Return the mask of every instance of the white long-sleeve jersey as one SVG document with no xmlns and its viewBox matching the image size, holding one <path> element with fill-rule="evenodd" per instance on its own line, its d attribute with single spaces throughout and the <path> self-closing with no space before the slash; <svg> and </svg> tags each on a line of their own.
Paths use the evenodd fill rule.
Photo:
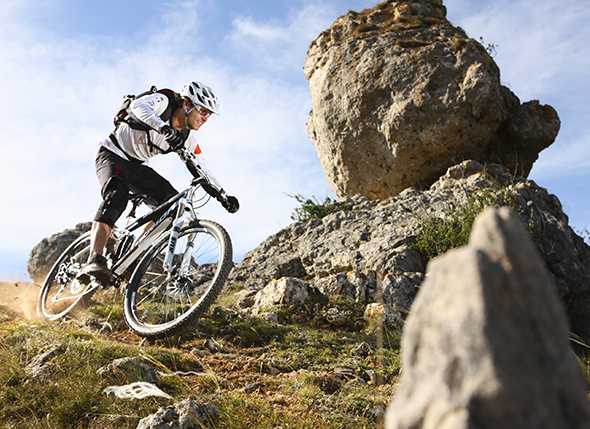
<svg viewBox="0 0 590 429">
<path fill-rule="evenodd" d="M 100 142 L 100 145 L 105 147 L 122 158 L 129 160 L 129 156 L 141 161 L 146 161 L 150 158 L 160 153 L 159 151 L 148 143 L 148 132 L 152 144 L 165 151 L 171 148 L 162 135 L 154 130 L 158 130 L 164 125 L 171 125 L 163 121 L 160 117 L 168 107 L 169 101 L 167 97 L 160 93 L 153 93 L 141 97 L 132 101 L 129 108 L 131 112 L 141 121 L 154 129 L 149 131 L 138 130 L 132 129 L 127 123 L 120 123 L 116 128 L 114 135 L 123 151 L 118 148 L 108 136 Z"/>
<path fill-rule="evenodd" d="M 114 133 L 118 143 L 125 152 L 124 154 L 112 141 L 109 136 L 99 144 L 128 161 L 130 156 L 141 161 L 146 161 L 150 158 L 160 153 L 157 149 L 149 145 L 146 131 L 132 129 L 127 123 L 119 123 Z M 167 109 L 169 101 L 167 97 L 160 93 L 153 93 L 133 100 L 130 106 L 130 111 L 140 120 L 158 131 L 163 125 L 170 125 L 170 123 L 164 122 L 160 117 Z M 207 174 L 208 179 L 221 189 L 221 184 L 212 174 L 207 167 L 199 146 L 195 140 L 188 138 L 184 144 L 186 149 L 195 155 L 193 161 Z M 149 131 L 152 144 L 165 151 L 171 148 L 161 134 L 154 130 Z"/>
</svg>

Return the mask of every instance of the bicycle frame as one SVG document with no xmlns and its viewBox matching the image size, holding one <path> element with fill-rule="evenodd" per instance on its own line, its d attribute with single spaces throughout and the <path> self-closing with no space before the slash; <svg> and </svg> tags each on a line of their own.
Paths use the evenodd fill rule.
<svg viewBox="0 0 590 429">
<path fill-rule="evenodd" d="M 219 265 L 213 277 L 215 281 L 207 291 L 210 297 L 216 297 L 231 267 L 231 242 L 227 233 L 220 225 L 210 221 L 200 221 L 195 211 L 208 202 L 200 197 L 195 200 L 196 191 L 200 188 L 226 206 L 227 197 L 222 188 L 206 170 L 202 169 L 191 152 L 184 149 L 177 153 L 184 162 L 194 178 L 188 188 L 175 195 L 145 215 L 135 218 L 135 209 L 144 200 L 142 195 L 132 199 L 133 206 L 127 217 L 134 220 L 125 227 L 113 229 L 116 246 L 107 257 L 110 261 L 113 282 L 116 287 L 128 280 L 133 284 L 135 274 L 130 276 L 133 265 L 141 258 L 149 262 L 157 260 L 158 276 L 168 277 L 158 285 L 151 288 L 163 289 L 170 296 L 185 286 L 194 264 L 193 249 L 199 232 L 205 232 L 212 236 L 217 244 L 220 256 Z M 90 231 L 78 238 L 62 253 L 45 280 L 38 304 L 39 311 L 46 317 L 52 320 L 65 316 L 84 296 L 89 296 L 102 285 L 94 276 L 90 276 L 89 281 L 78 277 L 84 255 L 90 251 L 91 235 Z M 45 304 L 53 305 L 61 301 L 69 305 L 57 314 Z M 139 235 L 137 229 L 153 221 L 153 226 Z M 176 255 L 178 240 L 182 246 L 182 252 Z M 191 307 L 191 311 L 204 308 Z M 158 255 L 152 254 L 153 250 L 158 250 Z M 182 257 L 179 262 L 174 256 Z M 138 272 L 139 279 L 144 273 Z M 65 296 L 60 296 L 68 288 Z M 161 260 L 163 267 L 158 267 Z M 53 292 L 50 299 L 50 288 Z M 137 291 L 126 291 L 132 294 Z M 181 232 L 184 236 L 179 240 Z"/>
<path fill-rule="evenodd" d="M 196 189 L 195 185 L 181 192 L 153 210 L 153 211 L 137 219 L 130 225 L 121 231 L 124 236 L 129 234 L 149 222 L 157 218 L 154 226 L 149 233 L 138 242 L 115 262 L 112 268 L 113 273 L 117 276 L 121 276 L 129 267 L 140 256 L 152 245 L 156 242 L 161 235 L 172 226 L 172 230 L 168 242 L 166 255 L 164 261 L 164 270 L 169 273 L 172 265 L 172 260 L 178 235 L 183 226 L 198 220 L 190 209 L 192 205 L 191 200 L 192 195 Z"/>
</svg>

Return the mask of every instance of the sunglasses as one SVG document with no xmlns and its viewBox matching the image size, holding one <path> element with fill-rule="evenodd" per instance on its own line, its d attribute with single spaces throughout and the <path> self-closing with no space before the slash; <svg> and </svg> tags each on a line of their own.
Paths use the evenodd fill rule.
<svg viewBox="0 0 590 429">
<path fill-rule="evenodd" d="M 201 116 L 205 117 L 209 117 L 212 113 L 211 111 L 203 107 L 196 106 L 195 109 Z"/>
</svg>

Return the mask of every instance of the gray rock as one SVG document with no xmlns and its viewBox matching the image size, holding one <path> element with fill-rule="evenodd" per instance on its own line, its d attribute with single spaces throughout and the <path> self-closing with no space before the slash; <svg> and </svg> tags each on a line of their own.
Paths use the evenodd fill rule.
<svg viewBox="0 0 590 429">
<path fill-rule="evenodd" d="M 421 191 L 411 187 L 396 196 L 379 202 L 360 196 L 345 199 L 349 208 L 329 215 L 322 219 L 295 223 L 271 236 L 245 256 L 231 273 L 228 282 L 239 285 L 246 290 L 259 291 L 273 280 L 276 267 L 281 261 L 300 259 L 308 276 L 303 281 L 315 286 L 328 296 L 344 295 L 365 303 L 381 302 L 384 295 L 389 304 L 397 306 L 401 316 L 409 307 L 424 272 L 425 260 L 410 246 L 426 217 L 446 218 L 467 202 L 469 197 L 482 192 L 495 192 L 500 188 L 507 189 L 524 221 L 530 226 L 533 239 L 554 279 L 555 286 L 570 310 L 573 331 L 590 340 L 590 320 L 585 309 L 590 307 L 578 302 L 578 298 L 590 293 L 590 247 L 568 226 L 568 219 L 556 197 L 532 181 L 516 178 L 500 164 L 485 164 L 470 160 L 453 166 L 428 189 Z"/>
<path fill-rule="evenodd" d="M 53 369 L 51 361 L 56 357 L 66 351 L 66 346 L 62 344 L 58 344 L 50 347 L 44 352 L 34 357 L 25 368 L 25 373 L 30 380 L 38 381 L 42 381 L 50 375 Z"/>
<path fill-rule="evenodd" d="M 128 382 L 142 381 L 155 384 L 159 381 L 159 377 L 157 371 L 151 363 L 142 357 L 123 357 L 125 358 L 116 359 L 105 367 L 100 367 L 96 373 L 104 377 L 114 377 L 119 378 L 123 375 Z"/>
<path fill-rule="evenodd" d="M 560 126 L 558 115 L 551 106 L 544 106 L 535 101 L 523 104 L 509 89 L 501 85 L 499 69 L 484 47 L 446 19 L 446 9 L 440 0 L 384 1 L 372 8 L 359 12 L 351 12 L 339 18 L 313 41 L 307 53 L 304 68 L 305 77 L 309 80 L 312 108 L 308 122 L 308 130 L 328 180 L 337 194 L 342 197 L 359 194 L 374 199 L 383 199 L 395 195 L 410 186 L 430 185 L 449 167 L 465 159 L 503 163 L 510 170 L 526 177 L 539 151 L 554 142 Z"/>
<path fill-rule="evenodd" d="M 92 222 L 78 223 L 74 228 L 64 230 L 40 241 L 32 250 L 28 261 L 27 268 L 29 275 L 34 282 L 39 284 L 43 282 L 45 277 L 57 259 L 66 248 L 82 234 L 90 230 Z"/>
<path fill-rule="evenodd" d="M 555 429 L 587 428 L 590 421 L 590 407 L 587 401 L 583 376 L 568 343 L 568 328 L 566 316 L 544 264 L 519 220 L 505 208 L 499 210 L 489 208 L 477 218 L 468 246 L 451 251 L 429 263 L 427 278 L 414 303 L 405 327 L 402 342 L 402 376 L 399 387 L 387 411 L 386 427 L 390 429 L 413 428 L 516 428 Z"/>
<path fill-rule="evenodd" d="M 374 296 L 377 286 L 374 272 L 365 273 L 358 271 L 350 271 L 350 272 L 334 274 L 323 277 L 317 280 L 314 284 L 324 295 L 331 296 L 342 296 L 347 297 L 357 302 L 365 303 L 374 301 Z"/>
<path fill-rule="evenodd" d="M 155 413 L 140 420 L 137 429 L 200 429 L 206 427 L 214 427 L 219 418 L 219 410 L 215 405 L 208 403 L 201 403 L 197 402 L 192 399 L 186 399 L 171 406 L 161 408 Z"/>
<path fill-rule="evenodd" d="M 403 313 L 391 305 L 379 303 L 372 303 L 366 306 L 363 317 L 365 321 L 367 330 L 369 333 L 373 333 L 379 329 L 384 327 L 386 328 L 399 330 L 403 326 L 405 318 L 405 313 Z"/>
<path fill-rule="evenodd" d="M 256 315 L 263 313 L 276 306 L 287 306 L 311 304 L 316 303 L 323 300 L 324 298 L 320 291 L 316 288 L 296 278 L 283 278 L 279 280 L 273 280 L 264 288 L 257 293 L 254 304 L 252 308 L 252 313 Z"/>
<path fill-rule="evenodd" d="M 235 293 L 235 302 L 234 306 L 239 309 L 249 308 L 253 305 L 255 301 L 255 296 L 258 291 L 254 289 L 245 289 L 239 291 Z"/>
<path fill-rule="evenodd" d="M 386 275 L 383 281 L 383 302 L 389 305 L 397 311 L 403 314 L 407 314 L 409 311 L 412 303 L 420 285 L 424 278 L 423 273 L 419 272 L 411 273 L 408 272 L 399 274 L 395 273 Z"/>
</svg>

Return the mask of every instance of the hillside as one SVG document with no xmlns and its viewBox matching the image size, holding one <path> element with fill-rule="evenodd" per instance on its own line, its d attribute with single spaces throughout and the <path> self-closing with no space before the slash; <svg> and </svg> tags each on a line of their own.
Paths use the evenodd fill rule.
<svg viewBox="0 0 590 429">
<path fill-rule="evenodd" d="M 0 363 L 4 369 L 0 375 L 0 426 L 10 428 L 66 427 L 111 428 L 135 428 L 141 419 L 172 403 L 188 397 L 214 405 L 218 410 L 217 427 L 237 428 L 314 427 L 374 427 L 381 419 L 399 372 L 399 337 L 386 333 L 384 348 L 378 347 L 376 334 L 365 334 L 352 319 L 353 329 L 323 325 L 309 326 L 294 324 L 282 326 L 243 316 L 221 306 L 214 308 L 207 317 L 202 319 L 191 334 L 149 344 L 128 331 L 122 317 L 121 297 L 110 292 L 101 298 L 117 302 L 115 306 L 99 306 L 78 314 L 78 319 L 56 323 L 49 323 L 28 319 L 4 306 L 0 307 Z M 143 356 L 160 374 L 157 386 L 174 398 L 119 399 L 102 393 L 105 387 L 138 381 L 138 373 L 99 376 L 96 371 L 118 358 Z M 51 356 L 44 365 L 48 369 L 34 372 L 29 365 L 39 354 L 57 348 L 58 352 Z M 2 286 L 3 303 L 10 293 L 19 298 L 34 286 L 21 284 L 18 289 Z M 227 293 L 221 301 L 231 299 Z"/>
</svg>

